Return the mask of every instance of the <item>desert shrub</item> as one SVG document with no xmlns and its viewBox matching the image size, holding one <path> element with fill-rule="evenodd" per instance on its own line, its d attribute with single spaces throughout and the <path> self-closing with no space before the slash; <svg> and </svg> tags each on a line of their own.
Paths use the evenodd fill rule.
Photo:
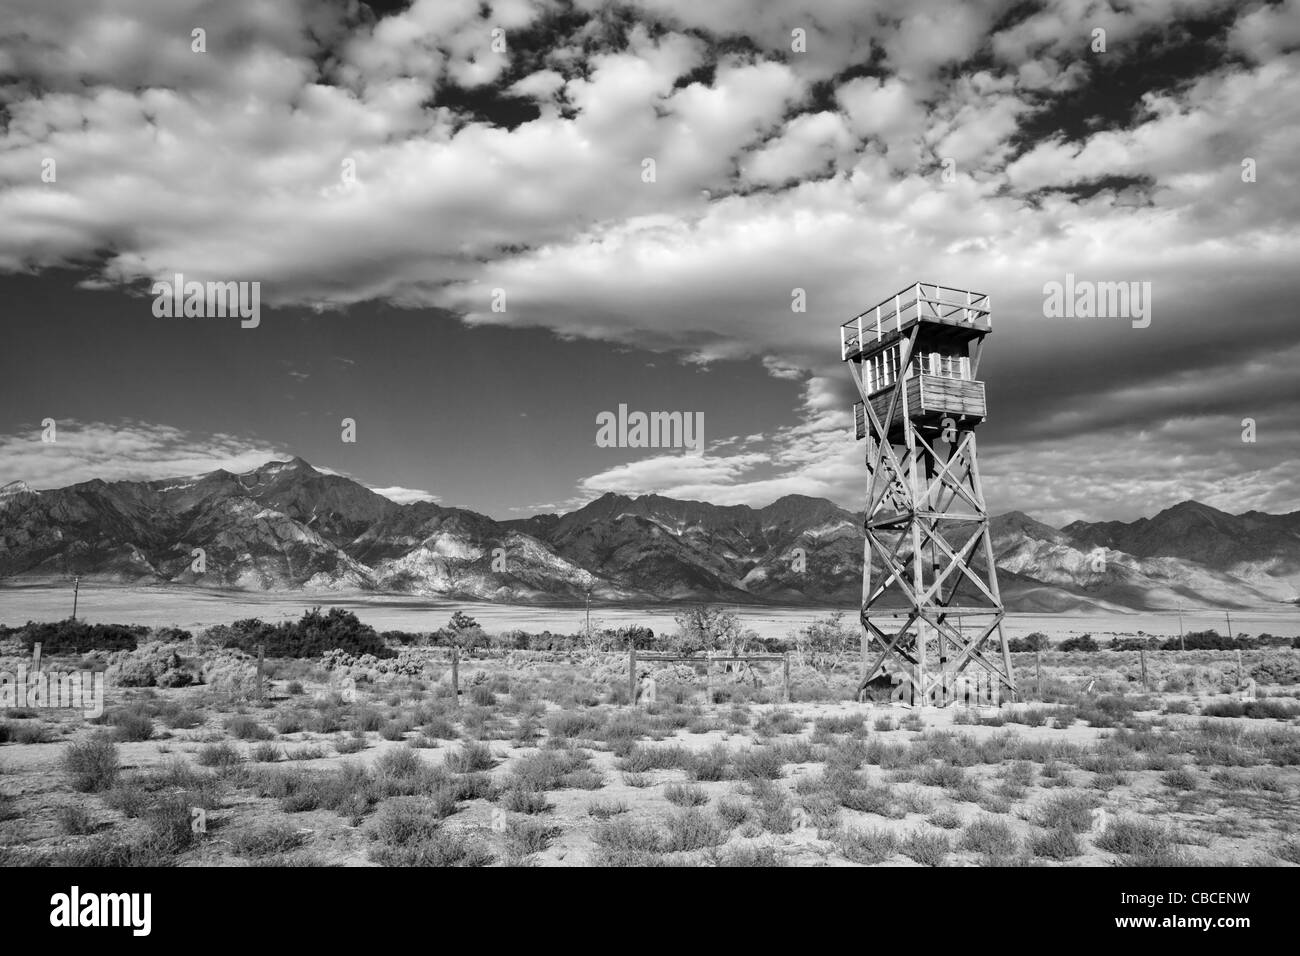
<svg viewBox="0 0 1300 956">
<path fill-rule="evenodd" d="M 1008 650 L 1013 653 L 1033 652 L 1049 649 L 1050 641 L 1046 635 L 1040 632 L 1034 632 L 1023 638 L 1011 638 L 1008 642 Z"/>
<path fill-rule="evenodd" d="M 696 850 L 719 845 L 727 839 L 725 831 L 716 818 L 701 811 L 697 808 L 692 807 L 670 815 L 665 822 L 665 833 L 664 850 L 671 852 Z"/>
<path fill-rule="evenodd" d="M 965 772 L 961 767 L 940 763 L 932 763 L 922 768 L 916 778 L 916 782 L 929 786 L 957 789 L 965 782 Z"/>
<path fill-rule="evenodd" d="M 569 711 L 562 711 L 551 716 L 546 723 L 548 732 L 552 738 L 590 738 L 595 736 L 602 726 L 602 719 L 597 715 L 592 713 Z"/>
<path fill-rule="evenodd" d="M 875 828 L 864 830 L 848 829 L 837 834 L 836 842 L 841 852 L 851 862 L 867 865 L 875 865 L 885 862 L 897 854 L 899 850 L 898 840 L 892 832 Z"/>
<path fill-rule="evenodd" d="M 754 730 L 759 736 L 768 737 L 797 733 L 801 731 L 805 721 L 789 711 L 778 709 L 762 714 L 754 725 Z"/>
<path fill-rule="evenodd" d="M 514 786 L 524 790 L 543 791 L 562 789 L 598 789 L 601 784 L 599 774 L 589 768 L 589 755 L 580 749 L 551 747 L 519 758 L 507 780 L 506 786 Z"/>
<path fill-rule="evenodd" d="M 446 768 L 455 773 L 466 773 L 489 770 L 496 765 L 496 760 L 487 744 L 474 741 L 465 741 L 460 748 L 447 754 L 445 761 Z"/>
<path fill-rule="evenodd" d="M 249 741 L 261 741 L 270 739 L 275 735 L 252 717 L 245 715 L 237 715 L 226 721 L 226 730 L 237 739 Z"/>
<path fill-rule="evenodd" d="M 259 743 L 250 750 L 250 759 L 255 762 L 275 762 L 279 760 L 283 754 L 279 747 L 270 743 Z"/>
<path fill-rule="evenodd" d="M 1070 652 L 1095 652 L 1101 649 L 1095 639 L 1089 633 L 1068 638 L 1062 642 L 1058 647 L 1059 651 Z"/>
<path fill-rule="evenodd" d="M 709 803 L 709 797 L 703 789 L 697 786 L 674 783 L 665 787 L 664 796 L 671 803 L 680 807 L 688 807 L 705 805 Z"/>
<path fill-rule="evenodd" d="M 318 657 L 334 649 L 354 656 L 369 655 L 378 658 L 394 658 L 398 653 L 389 648 L 373 628 L 363 623 L 351 612 L 336 606 L 323 615 L 317 606 L 308 610 L 298 622 L 283 622 L 273 625 L 254 619 L 239 620 L 219 634 L 221 645 L 254 654 L 259 644 L 265 646 L 265 655 L 272 657 Z"/>
<path fill-rule="evenodd" d="M 143 780 L 138 776 L 120 777 L 112 787 L 102 793 L 102 799 L 106 807 L 119 811 L 129 818 L 140 817 L 151 804 L 152 797 Z"/>
<path fill-rule="evenodd" d="M 608 820 L 621 814 L 629 812 L 629 808 L 627 804 L 621 801 L 593 801 L 588 807 L 588 814 L 598 820 Z"/>
<path fill-rule="evenodd" d="M 1019 849 L 1019 841 L 1009 826 L 1002 821 L 991 818 L 980 818 L 968 825 L 962 835 L 960 845 L 962 849 L 985 854 L 992 857 L 1004 857 L 1013 855 Z"/>
<path fill-rule="evenodd" d="M 1027 708 L 1022 711 L 1012 711 L 1006 714 L 1007 723 L 1017 723 L 1032 727 L 1039 727 L 1044 726 L 1049 718 L 1055 716 L 1055 711 L 1051 711 L 1044 708 Z"/>
<path fill-rule="evenodd" d="M 98 721 L 114 728 L 114 738 L 120 741 L 148 741 L 153 733 L 153 723 L 145 708 L 138 705 L 125 707 L 114 708 L 106 712 Z"/>
<path fill-rule="evenodd" d="M 1189 767 L 1178 767 L 1165 773 L 1162 779 L 1164 784 L 1171 789 L 1180 792 L 1191 791 L 1197 789 L 1200 780 Z"/>
<path fill-rule="evenodd" d="M 368 835 L 379 844 L 369 854 L 372 860 L 387 866 L 484 866 L 493 862 L 492 854 L 486 847 L 465 835 L 445 829 L 442 824 L 445 809 L 427 798 L 410 797 L 392 799 L 382 804 Z"/>
<path fill-rule="evenodd" d="M 504 842 L 507 859 L 513 863 L 523 862 L 528 856 L 545 851 L 560 832 L 559 828 L 535 819 L 514 817 L 506 822 Z"/>
<path fill-rule="evenodd" d="M 1172 840 L 1168 831 L 1163 826 L 1145 821 L 1117 817 L 1111 820 L 1095 842 L 1099 849 L 1128 856 L 1151 857 L 1166 852 L 1172 848 Z"/>
<path fill-rule="evenodd" d="M 784 858 L 775 847 L 768 845 L 754 845 L 746 844 L 726 850 L 717 859 L 717 865 L 726 868 L 749 867 L 781 867 L 786 865 Z"/>
<path fill-rule="evenodd" d="M 63 769 L 70 775 L 72 788 L 81 792 L 99 792 L 110 788 L 117 777 L 120 765 L 117 748 L 110 736 L 100 733 L 81 741 L 68 744 L 62 756 Z"/>
<path fill-rule="evenodd" d="M 1074 831 L 1066 828 L 1049 829 L 1033 837 L 1030 841 L 1030 849 L 1034 856 L 1059 861 L 1079 856 L 1082 851 Z"/>
<path fill-rule="evenodd" d="M 743 750 L 736 754 L 733 761 L 737 777 L 774 780 L 782 776 L 783 760 L 779 751 L 773 747 L 759 746 Z"/>
<path fill-rule="evenodd" d="M 442 740 L 453 740 L 458 737 L 458 733 L 453 722 L 442 716 L 433 715 L 422 725 L 422 732 L 430 738 Z"/>
<path fill-rule="evenodd" d="M 683 768 L 690 764 L 691 754 L 683 748 L 675 745 L 663 746 L 647 746 L 637 745 L 627 755 L 620 759 L 619 769 L 631 773 L 645 773 L 652 770 Z"/>
<path fill-rule="evenodd" d="M 546 795 L 546 791 L 530 789 L 516 781 L 507 781 L 505 787 L 497 792 L 496 799 L 501 808 L 507 811 L 529 815 L 545 813 L 552 809 L 552 805 Z"/>
<path fill-rule="evenodd" d="M 836 735 L 848 735 L 854 738 L 861 738 L 867 736 L 867 729 L 864 715 L 837 715 L 827 717 L 817 718 L 814 723 L 813 741 L 820 743 L 831 743 Z"/>
<path fill-rule="evenodd" d="M 368 745 L 364 735 L 358 733 L 350 735 L 340 735 L 335 738 L 333 745 L 337 753 L 344 755 L 354 754 L 365 750 Z"/>
<path fill-rule="evenodd" d="M 1084 833 L 1090 830 L 1093 824 L 1093 811 L 1097 804 L 1097 799 L 1086 793 L 1061 793 L 1054 796 L 1043 803 L 1039 808 L 1037 821 L 1039 825 L 1050 830 L 1063 829 L 1075 833 Z"/>
<path fill-rule="evenodd" d="M 242 762 L 242 757 L 238 749 L 226 742 L 203 745 L 195 754 L 195 760 L 201 766 L 223 768 L 227 768 L 235 766 Z"/>
<path fill-rule="evenodd" d="M 1252 666 L 1249 676 L 1260 684 L 1271 684 L 1290 685 L 1300 683 L 1300 659 L 1291 654 L 1272 655 Z"/>
<path fill-rule="evenodd" d="M 936 827 L 942 829 L 957 829 L 962 825 L 961 820 L 961 816 L 951 809 L 937 811 L 929 817 L 927 822 Z"/>
<path fill-rule="evenodd" d="M 60 807 L 56 814 L 56 819 L 62 831 L 69 835 L 85 835 L 94 831 L 95 825 L 92 815 L 82 806 L 78 804 L 69 804 Z"/>
<path fill-rule="evenodd" d="M 274 722 L 275 733 L 283 735 L 301 732 L 303 725 L 303 715 L 295 711 L 284 711 L 276 715 Z"/>
<path fill-rule="evenodd" d="M 729 776 L 731 755 L 729 749 L 724 745 L 720 744 L 691 755 L 686 767 L 687 774 L 692 780 L 709 782 L 725 780 Z"/>
<path fill-rule="evenodd" d="M 174 793 L 160 798 L 141 815 L 146 825 L 146 839 L 151 849 L 162 855 L 172 855 L 180 853 L 192 846 L 197 837 L 192 824 L 192 809 L 190 801 L 185 793 Z"/>
<path fill-rule="evenodd" d="M 39 722 L 17 721 L 7 723 L 0 723 L 0 742 L 11 742 L 24 745 L 33 744 L 48 743 L 54 739 L 53 729 Z"/>
<path fill-rule="evenodd" d="M 904 854 L 918 863 L 927 866 L 942 866 L 951 848 L 951 844 L 946 834 L 938 833 L 930 834 L 917 830 L 912 832 L 902 841 L 901 849 Z"/>
<path fill-rule="evenodd" d="M 177 706 L 162 708 L 159 715 L 166 726 L 172 729 L 193 729 L 202 725 L 205 719 L 201 712 L 191 707 Z"/>
<path fill-rule="evenodd" d="M 403 740 L 408 732 L 414 728 L 408 721 L 404 719 L 385 722 L 379 732 L 384 739 L 395 742 Z"/>
<path fill-rule="evenodd" d="M 629 866 L 652 865 L 656 862 L 655 857 L 665 850 L 665 840 L 658 830 L 647 824 L 632 821 L 623 815 L 598 826 L 592 836 L 596 849 L 593 862 L 599 866 Z"/>
<path fill-rule="evenodd" d="M 1203 716 L 1216 717 L 1244 717 L 1254 719 L 1270 719 L 1287 720 L 1300 714 L 1300 705 L 1273 699 L 1244 700 L 1231 700 L 1208 704 L 1202 710 Z"/>
<path fill-rule="evenodd" d="M 228 838 L 233 852 L 239 856 L 249 858 L 262 858 L 275 854 L 284 853 L 297 848 L 303 843 L 303 836 L 291 825 L 281 822 L 258 824 L 238 829 L 231 833 Z"/>
<path fill-rule="evenodd" d="M 1250 647 L 1249 643 L 1245 645 L 1240 644 L 1232 637 L 1218 634 L 1215 630 L 1211 629 L 1206 631 L 1186 633 L 1183 637 L 1172 637 L 1163 642 L 1160 646 L 1161 650 L 1179 651 L 1185 646 L 1187 651 L 1202 650 L 1227 650 Z"/>
<path fill-rule="evenodd" d="M 109 624 L 91 624 L 78 620 L 68 619 L 63 621 L 42 623 L 30 622 L 19 630 L 20 641 L 27 652 L 31 653 L 36 643 L 42 644 L 42 653 L 46 655 L 83 654 L 93 650 L 110 651 L 135 650 L 139 641 L 149 633 L 147 627 Z"/>
</svg>

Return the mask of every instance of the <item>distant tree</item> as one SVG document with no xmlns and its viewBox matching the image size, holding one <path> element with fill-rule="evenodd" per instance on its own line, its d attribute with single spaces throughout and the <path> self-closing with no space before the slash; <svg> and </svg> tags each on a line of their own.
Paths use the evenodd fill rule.
<svg viewBox="0 0 1300 956">
<path fill-rule="evenodd" d="M 1069 638 L 1062 642 L 1058 649 L 1069 652 L 1079 651 L 1084 652 L 1094 652 L 1100 650 L 1099 646 L 1091 634 L 1086 634 L 1075 637 Z"/>
<path fill-rule="evenodd" d="M 1221 635 L 1216 631 L 1211 629 L 1205 631 L 1188 633 L 1181 638 L 1175 637 L 1165 640 L 1160 646 L 1162 650 L 1179 650 L 1184 646 L 1189 650 L 1228 650 L 1251 646 L 1250 643 L 1239 643 L 1231 637 Z"/>
<path fill-rule="evenodd" d="M 693 654 L 724 650 L 733 655 L 742 654 L 757 637 L 756 632 L 744 628 L 736 614 L 728 610 L 706 605 L 687 608 L 674 616 L 678 631 L 668 638 L 669 647 L 677 654 Z"/>
<path fill-rule="evenodd" d="M 1048 649 L 1050 642 L 1047 636 L 1041 632 L 1034 632 L 1023 638 L 1014 638 L 1008 641 L 1008 648 L 1011 653 L 1034 652 Z"/>
<path fill-rule="evenodd" d="M 1156 650 L 1160 648 L 1159 639 L 1152 637 L 1116 637 L 1111 641 L 1109 649 L 1117 651 L 1132 651 L 1146 649 Z"/>
<path fill-rule="evenodd" d="M 844 612 L 836 610 L 826 617 L 815 619 L 804 628 L 792 634 L 794 644 L 801 661 L 816 669 L 831 668 L 846 654 L 850 653 L 857 639 L 856 631 L 844 624 Z"/>
<path fill-rule="evenodd" d="M 219 636 L 223 645 L 255 653 L 258 645 L 263 645 L 268 657 L 314 657 L 333 649 L 340 649 L 354 655 L 370 654 L 377 657 L 392 657 L 396 655 L 373 628 L 363 623 L 351 612 L 337 606 L 324 615 L 318 606 L 306 612 L 298 622 L 285 621 L 272 625 L 254 618 L 238 621 Z"/>
<path fill-rule="evenodd" d="M 486 634 L 476 620 L 460 611 L 455 611 L 450 619 L 447 626 L 443 629 L 448 643 L 463 650 L 471 650 L 486 646 L 488 642 Z"/>
</svg>

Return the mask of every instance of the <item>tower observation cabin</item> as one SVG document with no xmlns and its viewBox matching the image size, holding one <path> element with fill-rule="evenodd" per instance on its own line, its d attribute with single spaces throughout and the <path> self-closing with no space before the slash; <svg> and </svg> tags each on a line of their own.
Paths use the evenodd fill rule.
<svg viewBox="0 0 1300 956">
<path fill-rule="evenodd" d="M 920 706 L 1015 696 L 1014 676 L 1002 625 L 1004 610 L 999 591 L 987 509 L 979 475 L 975 430 L 987 417 L 985 385 L 978 377 L 981 352 L 992 325 L 989 295 L 918 281 L 840 325 L 841 355 L 861 396 L 854 406 L 855 439 L 866 440 L 865 463 L 868 474 L 862 593 L 862 674 L 858 692 L 864 697 L 888 678 L 894 697 Z"/>
<path fill-rule="evenodd" d="M 986 417 L 985 384 L 975 378 L 983 337 L 992 330 L 988 295 L 917 283 L 841 325 L 841 358 L 859 365 L 865 395 L 892 442 L 903 444 L 902 423 L 905 416 L 918 425 L 938 427 L 949 417 L 958 427 L 973 427 Z M 863 401 L 854 406 L 856 436 L 859 440 L 869 436 Z M 901 377 L 903 384 L 897 402 L 892 399 Z M 915 331 L 915 342 L 908 346 Z"/>
</svg>

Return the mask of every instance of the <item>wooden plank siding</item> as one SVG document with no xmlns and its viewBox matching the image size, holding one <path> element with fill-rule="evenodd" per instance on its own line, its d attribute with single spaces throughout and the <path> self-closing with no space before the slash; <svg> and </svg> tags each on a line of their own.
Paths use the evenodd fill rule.
<svg viewBox="0 0 1300 956">
<path fill-rule="evenodd" d="M 986 417 L 985 391 L 983 382 L 955 379 L 933 375 L 925 374 L 920 376 L 921 380 L 920 396 L 922 409 L 927 412 L 941 412 Z"/>
<path fill-rule="evenodd" d="M 927 373 L 908 377 L 905 381 L 907 405 L 912 420 L 925 419 L 946 414 L 970 416 L 983 419 L 987 414 L 984 383 L 980 381 L 959 380 Z M 893 394 L 893 387 L 878 392 L 869 398 L 878 419 L 884 422 Z M 860 440 L 868 434 L 865 412 L 860 402 L 854 405 L 855 437 Z M 902 423 L 903 399 L 899 397 L 892 422 L 887 426 L 891 431 Z"/>
</svg>

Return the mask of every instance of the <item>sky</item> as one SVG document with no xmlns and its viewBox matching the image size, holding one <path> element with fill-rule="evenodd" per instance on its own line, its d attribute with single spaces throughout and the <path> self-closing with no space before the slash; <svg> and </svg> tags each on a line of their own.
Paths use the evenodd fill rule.
<svg viewBox="0 0 1300 956">
<path fill-rule="evenodd" d="M 371 2 L 333 0 L 5 0 L 0 29 L 0 479 L 50 488 L 90 479 L 162 478 L 298 455 L 404 502 L 425 498 L 503 518 L 574 508 L 609 490 L 761 506 L 792 492 L 863 507 L 867 475 L 851 431 L 855 389 L 839 354 L 839 323 L 917 280 L 990 294 L 993 326 L 980 369 L 990 413 L 977 438 L 990 511 L 1021 510 L 1050 523 L 1139 518 L 1190 498 L 1232 511 L 1300 511 L 1300 175 L 1300 3 L 862 0 L 547 0 Z M 704 415 L 704 452 L 597 445 L 597 418 L 620 408 Z M 1044 289 L 1070 275 L 1083 282 L 1149 283 L 1151 320 L 1049 314 Z M 155 281 L 259 283 L 260 317 L 156 315 Z M 355 421 L 355 442 L 343 442 L 343 418 Z"/>
</svg>

